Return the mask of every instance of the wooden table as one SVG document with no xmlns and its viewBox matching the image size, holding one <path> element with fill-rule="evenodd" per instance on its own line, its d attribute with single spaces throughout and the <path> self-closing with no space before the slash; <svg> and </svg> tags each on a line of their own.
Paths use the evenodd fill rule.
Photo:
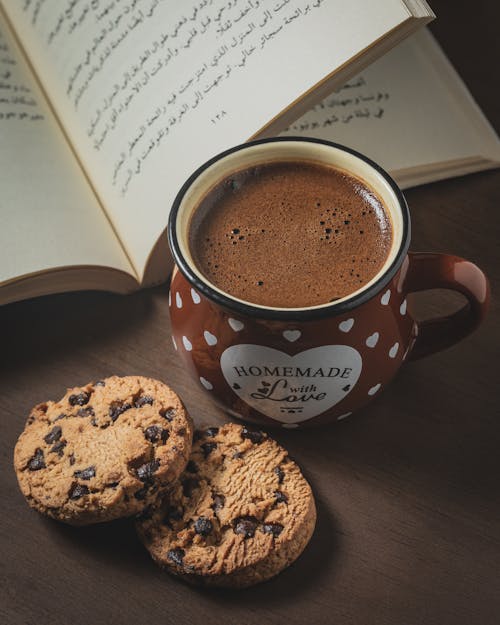
<svg viewBox="0 0 500 625">
<path fill-rule="evenodd" d="M 170 346 L 166 288 L 159 288 L 128 297 L 88 293 L 49 297 L 0 308 L 1 482 L 2 487 L 0 623 L 5 625 L 198 624 L 266 624 L 491 625 L 500 622 L 500 426 L 499 363 L 500 312 L 497 296 L 500 277 L 500 172 L 495 171 L 430 185 L 406 193 L 413 213 L 413 250 L 451 251 L 476 261 L 490 275 L 493 292 L 492 310 L 484 326 L 467 340 L 444 353 L 407 365 L 389 389 L 361 414 L 332 427 L 303 433 L 279 431 L 275 434 L 302 466 L 317 496 L 319 515 L 316 534 L 299 562 L 270 583 L 241 592 L 195 590 L 159 571 L 140 544 L 129 521 L 79 530 L 45 519 L 27 507 L 18 489 L 12 466 L 12 450 L 30 407 L 39 401 L 60 396 L 65 387 L 112 374 L 140 374 L 167 379 L 180 392 L 197 421 L 223 422 L 224 417 L 187 378 Z M 490 119 L 500 130 L 500 91 L 498 79 L 500 6 L 495 2 L 455 3 L 433 0 L 432 5 L 441 17 L 432 28 Z M 451 305 L 446 298 L 439 305 Z"/>
</svg>

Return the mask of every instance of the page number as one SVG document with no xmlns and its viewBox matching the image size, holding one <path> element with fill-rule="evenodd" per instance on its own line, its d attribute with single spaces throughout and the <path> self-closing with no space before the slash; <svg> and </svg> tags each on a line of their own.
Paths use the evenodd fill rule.
<svg viewBox="0 0 500 625">
<path fill-rule="evenodd" d="M 213 124 L 217 124 L 220 121 L 226 116 L 227 116 L 227 112 L 224 110 L 220 110 L 220 111 L 213 116 L 212 115 L 211 121 Z"/>
</svg>

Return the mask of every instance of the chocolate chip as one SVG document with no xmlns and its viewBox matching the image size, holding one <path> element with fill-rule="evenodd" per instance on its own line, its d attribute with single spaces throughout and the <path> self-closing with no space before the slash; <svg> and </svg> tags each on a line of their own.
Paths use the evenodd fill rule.
<svg viewBox="0 0 500 625">
<path fill-rule="evenodd" d="M 213 442 L 207 442 L 200 445 L 201 449 L 203 450 L 204 456 L 206 459 L 217 447 L 217 443 Z"/>
<path fill-rule="evenodd" d="M 84 469 L 75 471 L 74 476 L 83 480 L 89 480 L 96 475 L 95 466 L 92 465 Z"/>
<path fill-rule="evenodd" d="M 192 495 L 193 491 L 199 486 L 199 480 L 198 480 L 194 478 L 185 478 L 182 482 L 183 491 L 183 495 L 188 498 Z"/>
<path fill-rule="evenodd" d="M 82 392 L 78 394 L 73 394 L 69 396 L 68 401 L 71 406 L 79 405 L 80 406 L 87 404 L 90 398 L 90 393 L 86 392 Z"/>
<path fill-rule="evenodd" d="M 186 468 L 185 470 L 190 473 L 197 473 L 199 469 L 195 462 L 193 460 L 189 460 L 189 461 L 186 466 Z"/>
<path fill-rule="evenodd" d="M 233 531 L 237 534 L 242 534 L 245 539 L 252 538 L 254 537 L 258 522 L 255 517 L 245 516 L 247 517 L 240 517 L 234 520 L 233 525 Z"/>
<path fill-rule="evenodd" d="M 177 547 L 172 549 L 167 552 L 167 559 L 172 562 L 178 566 L 182 566 L 183 564 L 183 559 L 185 555 L 185 551 L 181 548 Z"/>
<path fill-rule="evenodd" d="M 205 432 L 207 436 L 211 437 L 215 437 L 218 433 L 219 432 L 219 428 L 217 427 L 208 427 Z"/>
<path fill-rule="evenodd" d="M 278 503 L 286 503 L 288 502 L 288 498 L 287 497 L 282 491 L 276 490 L 274 493 L 275 501 Z"/>
<path fill-rule="evenodd" d="M 264 433 L 260 431 L 253 431 L 243 426 L 241 433 L 242 439 L 249 439 L 252 443 L 257 444 L 261 443 L 264 439 Z"/>
<path fill-rule="evenodd" d="M 80 408 L 76 413 L 78 417 L 82 417 L 82 418 L 90 416 L 95 416 L 94 409 L 90 406 L 84 408 Z"/>
<path fill-rule="evenodd" d="M 120 401 L 115 401 L 111 403 L 109 410 L 109 415 L 114 423 L 118 417 L 123 413 L 128 410 L 132 407 L 130 403 L 124 403 Z"/>
<path fill-rule="evenodd" d="M 101 380 L 97 380 L 99 381 L 95 382 L 94 386 L 100 387 L 104 387 L 105 385 L 105 381 Z"/>
<path fill-rule="evenodd" d="M 44 437 L 44 441 L 48 444 L 52 444 L 58 441 L 60 438 L 62 434 L 62 429 L 60 426 L 56 426 L 51 429 L 51 431 Z"/>
<path fill-rule="evenodd" d="M 65 413 L 60 413 L 55 419 L 54 418 L 52 422 L 55 422 L 62 419 L 67 418 L 67 415 Z"/>
<path fill-rule="evenodd" d="M 276 523 L 268 523 L 264 524 L 262 529 L 264 533 L 269 533 L 273 535 L 274 537 L 278 537 L 280 535 L 284 528 L 282 524 Z"/>
<path fill-rule="evenodd" d="M 151 481 L 153 478 L 154 474 L 158 469 L 160 465 L 160 461 L 156 459 L 150 462 L 144 464 L 138 468 L 136 472 L 138 479 L 144 482 Z"/>
<path fill-rule="evenodd" d="M 168 430 L 164 429 L 162 429 L 161 432 L 161 439 L 163 444 L 166 442 L 170 435 Z"/>
<path fill-rule="evenodd" d="M 213 528 L 212 522 L 206 517 L 200 516 L 194 524 L 194 531 L 199 535 L 204 536 L 208 536 L 212 532 Z"/>
<path fill-rule="evenodd" d="M 73 483 L 69 491 L 68 496 L 70 499 L 75 500 L 80 498 L 85 495 L 89 494 L 89 490 L 86 485 L 82 485 L 78 483 Z"/>
<path fill-rule="evenodd" d="M 180 436 L 184 436 L 186 432 L 186 429 L 183 427 L 178 429 L 177 428 L 176 433 Z"/>
<path fill-rule="evenodd" d="M 224 507 L 225 503 L 225 496 L 220 494 L 213 494 L 213 502 L 212 507 L 214 511 L 220 510 L 220 509 Z"/>
<path fill-rule="evenodd" d="M 64 452 L 63 451 L 67 443 L 66 441 L 62 440 L 61 440 L 57 442 L 50 448 L 49 452 L 57 453 L 59 457 L 62 457 Z"/>
<path fill-rule="evenodd" d="M 107 488 L 112 488 L 114 489 L 118 487 L 119 484 L 120 483 L 115 481 L 115 482 L 108 483 L 104 486 Z"/>
<path fill-rule="evenodd" d="M 42 449 L 37 448 L 32 458 L 28 461 L 27 468 L 31 471 L 36 471 L 42 469 L 46 467 L 44 459 L 44 454 Z"/>
<path fill-rule="evenodd" d="M 152 426 L 148 426 L 144 431 L 144 435 L 145 439 L 153 443 L 158 441 L 160 437 L 161 428 L 157 426 L 153 425 Z"/>
<path fill-rule="evenodd" d="M 161 416 L 169 421 L 172 421 L 176 415 L 176 410 L 173 408 L 169 408 L 167 409 L 163 408 L 161 409 L 160 409 L 159 413 Z"/>
<path fill-rule="evenodd" d="M 75 458 L 74 454 L 70 454 L 69 457 L 69 461 L 70 465 L 74 465 L 75 463 Z"/>
<path fill-rule="evenodd" d="M 241 459 L 243 456 L 244 455 L 243 452 L 237 451 L 232 456 L 233 459 Z"/>
<path fill-rule="evenodd" d="M 278 479 L 278 483 L 280 484 L 283 482 L 285 475 L 284 471 L 281 469 L 282 468 L 278 466 L 274 468 L 274 473 L 277 475 Z"/>
<path fill-rule="evenodd" d="M 152 405 L 154 400 L 154 398 L 148 395 L 144 395 L 139 397 L 134 401 L 134 407 L 136 408 L 140 408 L 145 405 Z"/>
<path fill-rule="evenodd" d="M 144 500 L 147 494 L 148 488 L 145 486 L 134 493 L 134 497 L 138 500 Z"/>
</svg>

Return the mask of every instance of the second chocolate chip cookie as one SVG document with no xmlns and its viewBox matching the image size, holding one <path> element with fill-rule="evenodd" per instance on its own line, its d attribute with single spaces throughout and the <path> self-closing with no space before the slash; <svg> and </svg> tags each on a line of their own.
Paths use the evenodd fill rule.
<svg viewBox="0 0 500 625">
<path fill-rule="evenodd" d="M 273 577 L 297 558 L 310 540 L 315 526 L 316 512 L 311 488 L 285 450 L 262 432 L 249 430 L 235 423 L 196 432 L 191 457 L 179 482 L 172 488 L 159 505 L 146 509 L 137 524 L 139 536 L 157 563 L 188 581 L 218 586 L 245 587 Z"/>
</svg>

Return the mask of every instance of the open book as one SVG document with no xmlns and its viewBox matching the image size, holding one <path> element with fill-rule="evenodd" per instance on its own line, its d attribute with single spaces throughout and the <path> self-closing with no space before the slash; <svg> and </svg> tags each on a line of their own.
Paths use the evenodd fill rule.
<svg viewBox="0 0 500 625">
<path fill-rule="evenodd" d="M 194 169 L 217 152 L 253 137 L 287 133 L 326 137 L 359 148 L 390 170 L 403 183 L 415 183 L 486 167 L 500 161 L 499 141 L 429 33 L 422 32 L 404 42 L 400 42 L 434 17 L 426 2 L 418 0 L 273 0 L 204 0 L 175 3 L 146 0 L 98 1 L 0 0 L 0 303 L 61 291 L 88 289 L 128 292 L 164 280 L 172 267 L 165 234 L 170 206 L 178 189 Z M 386 52 L 384 57 L 353 78 Z M 397 53 L 388 51 L 398 43 Z"/>
</svg>

